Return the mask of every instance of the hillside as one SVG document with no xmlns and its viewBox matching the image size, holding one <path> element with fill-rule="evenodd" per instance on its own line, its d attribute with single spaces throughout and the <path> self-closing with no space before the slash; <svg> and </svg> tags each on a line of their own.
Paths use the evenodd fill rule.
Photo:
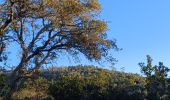
<svg viewBox="0 0 170 100">
<path fill-rule="evenodd" d="M 46 70 L 41 70 L 36 76 L 36 77 L 29 78 L 24 81 L 18 92 L 14 93 L 15 94 L 11 97 L 15 100 L 22 99 L 46 100 L 79 100 L 143 100 L 148 97 L 147 96 L 147 87 L 146 89 L 147 83 L 146 78 L 141 76 L 137 74 L 121 72 L 108 70 L 108 69 L 99 68 L 94 66 L 72 66 L 70 67 L 54 67 L 50 69 Z M 6 79 L 4 74 L 1 74 L 0 84 L 1 88 L 2 89 L 5 85 Z M 4 96 L 5 92 L 9 91 L 7 86 L 6 89 L 1 91 L 1 96 Z M 164 99 L 160 99 L 163 100 L 168 100 L 168 94 L 164 95 Z M 156 89 L 157 87 L 153 88 Z"/>
<path fill-rule="evenodd" d="M 145 84 L 144 79 L 143 77 L 137 74 L 127 73 L 114 71 L 106 70 L 108 69 L 99 68 L 92 66 L 73 66 L 71 67 L 55 67 L 48 70 L 41 70 L 40 73 L 33 78 L 28 78 L 23 84 L 19 91 L 13 95 L 14 100 L 15 99 L 22 99 L 24 98 L 35 99 L 53 98 L 63 100 L 73 100 L 71 99 L 78 100 L 83 99 L 94 100 L 105 99 L 112 100 L 113 98 L 122 100 L 128 97 L 129 97 L 129 99 L 138 94 L 143 94 L 141 90 Z M 3 82 L 1 82 L 1 86 L 5 86 Z M 124 97 L 120 96 L 122 95 L 126 96 Z"/>
</svg>

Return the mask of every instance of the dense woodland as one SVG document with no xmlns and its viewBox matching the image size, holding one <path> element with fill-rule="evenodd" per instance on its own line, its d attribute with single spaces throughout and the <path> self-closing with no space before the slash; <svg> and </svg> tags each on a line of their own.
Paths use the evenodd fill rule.
<svg viewBox="0 0 170 100">
<path fill-rule="evenodd" d="M 139 64 L 143 73 L 144 73 L 145 77 L 138 74 L 127 73 L 118 71 L 105 69 L 94 66 L 84 66 L 78 65 L 80 66 L 60 67 L 55 67 L 48 69 L 44 69 L 40 70 L 37 74 L 31 77 L 25 77 L 25 81 L 21 85 L 18 91 L 12 95 L 11 99 L 18 100 L 26 100 L 24 99 L 33 100 L 89 100 L 145 100 L 143 99 L 150 100 L 169 100 L 170 96 L 169 91 L 170 93 L 170 80 L 167 76 L 169 69 L 160 62 L 159 65 L 152 66 L 152 60 L 150 56 L 147 56 L 147 62 L 146 67 L 143 62 Z M 6 84 L 8 74 L 1 72 L 0 79 L 1 95 L 3 99 L 5 94 L 9 92 L 9 88 Z"/>
</svg>

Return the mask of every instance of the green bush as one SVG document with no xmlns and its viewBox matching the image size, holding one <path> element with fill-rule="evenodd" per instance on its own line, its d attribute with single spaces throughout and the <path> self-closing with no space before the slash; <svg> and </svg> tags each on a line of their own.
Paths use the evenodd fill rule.
<svg viewBox="0 0 170 100">
<path fill-rule="evenodd" d="M 36 100 L 40 100 L 44 99 L 43 100 L 50 97 L 48 94 L 49 82 L 47 79 L 40 77 L 39 78 L 33 79 L 27 79 L 22 85 L 18 92 L 15 92 L 12 97 L 12 99 L 17 100 L 19 99 L 20 100 L 26 99 L 31 100 L 29 99 Z"/>
<path fill-rule="evenodd" d="M 51 84 L 49 90 L 50 94 L 56 99 L 59 100 L 68 100 L 66 99 L 75 100 L 79 100 L 83 95 L 84 80 L 83 79 L 79 79 L 76 75 L 75 77 L 63 77 L 56 81 L 51 82 Z"/>
</svg>

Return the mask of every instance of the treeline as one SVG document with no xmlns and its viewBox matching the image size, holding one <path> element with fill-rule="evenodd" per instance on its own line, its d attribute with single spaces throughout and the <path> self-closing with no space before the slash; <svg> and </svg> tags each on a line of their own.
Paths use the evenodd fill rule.
<svg viewBox="0 0 170 100">
<path fill-rule="evenodd" d="M 144 96 L 144 91 L 143 91 L 145 83 L 144 78 L 139 75 L 121 72 L 112 71 L 104 69 L 93 67 L 95 66 L 78 66 L 74 67 L 68 67 L 56 68 L 52 69 L 49 71 L 41 71 L 38 76 L 36 76 L 33 78 L 29 78 L 23 83 L 18 92 L 14 93 L 13 97 L 12 98 L 17 100 L 20 99 L 38 99 L 36 100 L 43 99 L 48 100 L 52 99 L 61 100 L 101 100 L 105 99 L 110 100 L 122 100 L 127 99 L 125 100 L 130 100 L 133 98 L 141 99 L 142 100 Z M 1 74 L 0 84 L 1 87 L 5 86 L 5 75 Z M 5 96 L 5 91 L 7 92 L 8 92 L 8 86 L 4 92 L 4 89 L 3 91 Z"/>
<path fill-rule="evenodd" d="M 19 91 L 13 94 L 12 99 L 17 100 L 21 100 L 25 99 L 30 100 L 30 99 L 35 100 L 145 100 L 143 99 L 152 100 L 169 100 L 169 83 L 167 78 L 163 78 L 159 81 L 158 78 L 154 72 L 151 73 L 153 73 L 152 77 L 146 76 L 148 77 L 143 77 L 137 74 L 126 73 L 122 72 L 112 71 L 100 68 L 97 68 L 93 66 L 76 66 L 74 67 L 70 67 L 54 68 L 49 70 L 51 71 L 45 71 L 45 70 L 40 72 L 39 75 L 35 76 L 32 78 L 28 78 L 23 82 L 21 87 L 20 87 Z M 2 74 L 1 73 L 0 79 L 1 97 L 5 96 L 5 93 L 8 93 L 8 88 L 5 83 L 6 83 L 6 75 Z M 160 83 L 165 82 L 164 85 Z M 162 80 L 165 79 L 165 81 Z M 5 89 L 3 88 L 6 87 Z"/>
</svg>

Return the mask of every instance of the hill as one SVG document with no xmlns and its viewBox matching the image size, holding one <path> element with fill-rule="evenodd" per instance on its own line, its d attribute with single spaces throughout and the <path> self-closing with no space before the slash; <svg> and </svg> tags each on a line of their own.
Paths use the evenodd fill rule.
<svg viewBox="0 0 170 100">
<path fill-rule="evenodd" d="M 146 82 L 146 78 L 141 76 L 137 74 L 121 72 L 108 70 L 108 69 L 99 68 L 94 66 L 72 66 L 68 67 L 54 67 L 47 70 L 41 70 L 37 76 L 36 74 L 36 77 L 29 78 L 24 81 L 18 92 L 14 93 L 13 98 L 14 100 L 23 99 L 45 100 L 51 100 L 55 99 L 64 100 L 143 100 L 148 97 L 147 96 Z M 1 75 L 0 84 L 1 88 L 6 85 L 5 84 L 5 77 L 2 73 Z M 5 91 L 9 90 L 8 89 L 7 87 Z M 165 98 L 168 95 L 164 95 Z M 163 100 L 167 100 L 165 99 L 160 99 Z M 4 90 L 3 94 L 5 94 Z M 2 89 L 1 92 L 2 93 Z"/>
</svg>

